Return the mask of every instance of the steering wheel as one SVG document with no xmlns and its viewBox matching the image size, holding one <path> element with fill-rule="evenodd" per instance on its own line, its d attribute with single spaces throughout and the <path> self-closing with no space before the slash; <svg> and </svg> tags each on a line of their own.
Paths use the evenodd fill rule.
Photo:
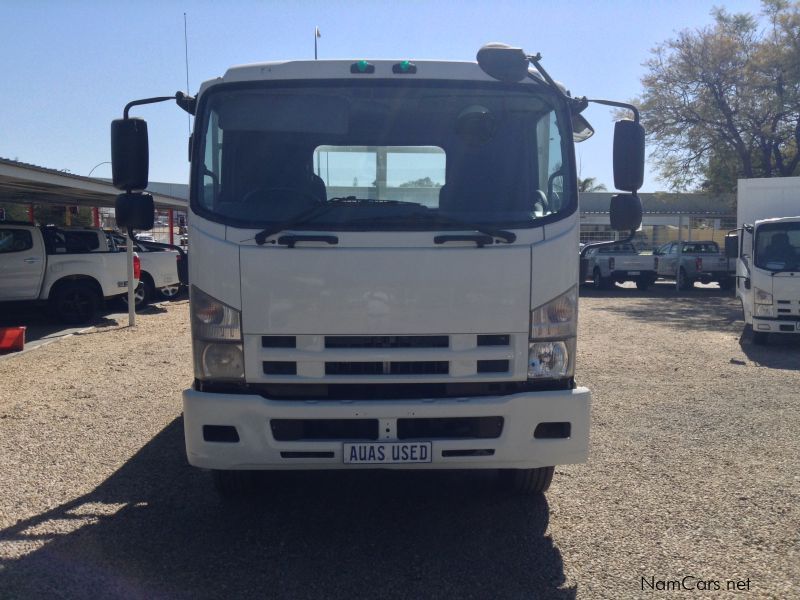
<svg viewBox="0 0 800 600">
<path fill-rule="evenodd" d="M 247 203 L 258 202 L 266 204 L 281 204 L 285 206 L 295 205 L 295 202 L 287 202 L 287 198 L 301 199 L 309 206 L 322 203 L 319 197 L 305 190 L 289 187 L 259 187 L 253 189 L 245 194 L 242 199 L 242 203 Z"/>
<path fill-rule="evenodd" d="M 536 213 L 535 207 L 541 206 L 542 210 L 542 216 L 549 214 L 550 210 L 549 202 L 546 195 L 542 190 L 536 189 L 534 193 L 535 198 L 533 203 L 534 207 L 534 213 Z"/>
</svg>

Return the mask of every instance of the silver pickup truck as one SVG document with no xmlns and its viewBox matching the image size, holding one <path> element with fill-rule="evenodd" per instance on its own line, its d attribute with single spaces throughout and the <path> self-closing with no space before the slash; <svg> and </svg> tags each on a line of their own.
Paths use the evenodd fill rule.
<svg viewBox="0 0 800 600">
<path fill-rule="evenodd" d="M 621 242 L 617 244 L 593 247 L 589 245 L 582 250 L 582 257 L 586 262 L 584 269 L 585 276 L 591 281 L 596 289 L 608 289 L 616 283 L 622 283 L 626 281 L 635 281 L 637 289 L 644 290 L 649 288 L 657 278 L 654 257 L 650 255 L 640 254 L 631 242 Z"/>
<path fill-rule="evenodd" d="M 657 261 L 657 273 L 659 277 L 672 279 L 676 279 L 679 289 L 691 289 L 695 282 L 708 283 L 717 282 L 722 290 L 732 290 L 735 279 L 735 273 L 729 260 L 721 251 L 716 242 L 710 241 L 684 241 L 667 243 L 654 251 Z"/>
</svg>

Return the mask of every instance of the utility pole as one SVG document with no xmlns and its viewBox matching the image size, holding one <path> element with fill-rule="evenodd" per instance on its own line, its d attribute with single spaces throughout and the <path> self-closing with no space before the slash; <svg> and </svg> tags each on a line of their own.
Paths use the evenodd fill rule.
<svg viewBox="0 0 800 600">
<path fill-rule="evenodd" d="M 321 37 L 321 33 L 320 32 L 319 27 L 315 27 L 314 42 L 314 59 L 317 60 L 318 58 L 318 45 L 317 40 Z"/>
</svg>

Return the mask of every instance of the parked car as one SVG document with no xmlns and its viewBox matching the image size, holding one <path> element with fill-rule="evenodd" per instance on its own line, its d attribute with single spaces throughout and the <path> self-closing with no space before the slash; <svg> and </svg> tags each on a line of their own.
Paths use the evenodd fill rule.
<svg viewBox="0 0 800 600">
<path fill-rule="evenodd" d="M 607 289 L 618 283 L 629 281 L 635 282 L 638 289 L 645 290 L 651 286 L 656 279 L 655 259 L 652 255 L 640 254 L 631 242 L 621 242 L 616 244 L 592 247 L 592 244 L 582 250 L 582 255 L 586 261 L 586 265 L 583 271 L 585 278 L 591 281 L 596 289 Z"/>
<path fill-rule="evenodd" d="M 182 281 L 181 271 L 186 272 L 186 267 L 182 268 L 181 261 L 185 262 L 185 253 L 178 247 L 144 240 L 137 235 L 134 244 L 134 249 L 141 259 L 141 281 L 134 294 L 136 307 L 145 306 L 156 297 L 167 298 L 173 297 L 180 292 Z M 109 240 L 113 247 L 120 251 L 126 251 L 126 239 L 121 233 L 112 230 L 106 232 Z M 122 300 L 127 304 L 127 296 Z"/>
<path fill-rule="evenodd" d="M 705 284 L 717 282 L 722 290 L 732 289 L 735 278 L 735 266 L 721 251 L 716 242 L 712 241 L 682 241 L 680 242 L 670 242 L 657 249 L 654 253 L 657 259 L 657 273 L 659 277 L 676 279 L 679 289 L 690 289 L 698 281 Z"/>
<path fill-rule="evenodd" d="M 0 226 L 0 302 L 37 302 L 48 306 L 62 322 L 85 323 L 93 320 L 103 301 L 127 294 L 127 262 L 108 241 L 102 230 L 90 228 L 37 227 L 28 223 L 2 222 Z M 134 276 L 138 278 L 139 258 L 134 255 Z"/>
</svg>

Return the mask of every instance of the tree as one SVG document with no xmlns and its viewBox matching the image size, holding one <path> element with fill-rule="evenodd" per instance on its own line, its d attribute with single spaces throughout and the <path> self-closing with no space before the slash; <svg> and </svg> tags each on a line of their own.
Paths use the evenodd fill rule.
<svg viewBox="0 0 800 600">
<path fill-rule="evenodd" d="M 653 158 L 659 166 L 662 178 L 674 189 L 698 187 L 717 192 L 734 191 L 737 178 L 800 175 L 800 3 L 786 0 L 763 0 L 762 21 L 748 14 L 730 14 L 721 8 L 713 9 L 714 25 L 680 32 L 677 37 L 658 45 L 645 65 L 648 71 L 642 80 L 644 91 L 638 102 L 649 141 L 654 144 Z"/>
<path fill-rule="evenodd" d="M 402 183 L 398 186 L 402 188 L 407 188 L 411 187 L 415 188 L 424 187 L 441 187 L 442 184 L 433 181 L 430 177 L 426 176 L 426 177 L 419 179 Z"/>
<path fill-rule="evenodd" d="M 606 191 L 607 189 L 605 185 L 601 183 L 595 183 L 597 178 L 593 177 L 582 178 L 578 177 L 578 191 L 583 193 L 584 192 L 597 192 Z"/>
</svg>

